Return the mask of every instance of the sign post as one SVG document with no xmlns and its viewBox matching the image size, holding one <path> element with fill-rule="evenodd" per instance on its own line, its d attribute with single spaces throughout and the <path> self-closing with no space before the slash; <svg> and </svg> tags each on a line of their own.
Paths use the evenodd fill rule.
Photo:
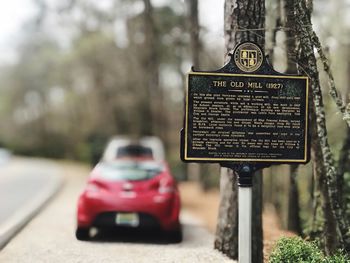
<svg viewBox="0 0 350 263">
<path fill-rule="evenodd" d="M 251 167 L 248 164 L 242 167 L 241 172 L 238 172 L 238 191 L 239 189 L 238 198 L 239 198 L 238 203 L 239 228 L 238 232 L 239 236 L 239 262 L 244 262 L 251 263 L 252 261 L 251 257 L 252 245 L 252 237 L 251 233 L 252 225 L 252 186 L 253 176 Z"/>
<path fill-rule="evenodd" d="M 230 163 L 228 164 L 222 164 L 222 166 L 232 169 L 236 173 L 238 177 L 237 184 L 238 182 L 238 227 L 239 225 L 238 234 L 238 251 L 239 263 L 252 263 L 252 194 L 253 178 L 254 172 L 263 168 L 267 166 L 266 164 L 257 164 L 243 163 L 239 164 L 235 163 Z"/>
<path fill-rule="evenodd" d="M 239 196 L 239 263 L 248 263 L 252 261 L 251 254 L 252 180 L 254 172 L 273 164 L 306 163 L 309 159 L 308 116 L 308 78 L 304 76 L 285 75 L 274 71 L 266 59 L 263 52 L 259 46 L 249 41 L 238 45 L 231 56 L 230 62 L 220 69 L 213 72 L 200 72 L 192 70 L 187 77 L 187 85 L 185 106 L 184 127 L 181 132 L 181 159 L 186 162 L 203 162 L 220 163 L 221 166 L 233 169 L 238 176 Z"/>
</svg>

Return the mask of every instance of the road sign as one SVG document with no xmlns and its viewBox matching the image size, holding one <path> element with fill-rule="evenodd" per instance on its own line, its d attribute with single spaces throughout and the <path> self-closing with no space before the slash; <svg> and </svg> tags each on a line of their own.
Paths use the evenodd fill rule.
<svg viewBox="0 0 350 263">
<path fill-rule="evenodd" d="M 229 63 L 223 68 L 214 72 L 190 72 L 187 77 L 186 101 L 185 106 L 184 128 L 182 132 L 182 143 L 181 156 L 183 161 L 194 162 L 253 162 L 276 163 L 305 163 L 309 160 L 308 141 L 308 78 L 304 76 L 285 75 L 274 71 L 267 63 L 260 48 L 252 43 L 243 43 L 237 47 Z"/>
</svg>

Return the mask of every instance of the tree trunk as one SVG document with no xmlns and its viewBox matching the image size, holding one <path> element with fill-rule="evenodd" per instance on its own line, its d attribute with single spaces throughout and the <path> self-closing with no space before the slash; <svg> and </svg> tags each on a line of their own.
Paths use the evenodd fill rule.
<svg viewBox="0 0 350 263">
<path fill-rule="evenodd" d="M 233 50 L 236 45 L 244 41 L 251 41 L 257 43 L 264 49 L 264 43 L 265 3 L 263 0 L 225 0 L 225 24 L 224 24 L 226 48 L 226 55 Z M 233 175 L 225 169 L 221 169 L 220 187 L 221 195 L 220 205 L 217 228 L 215 243 L 215 248 L 221 251 L 232 259 L 237 259 L 238 253 L 238 213 L 236 176 L 232 177 Z M 261 218 L 262 202 L 262 185 L 261 172 L 254 175 L 253 200 L 253 217 L 252 221 L 253 227 L 253 241 L 252 262 L 257 263 L 262 262 L 262 250 L 263 246 L 262 239 L 262 222 Z M 227 55 L 226 60 L 229 60 Z M 228 181 L 231 184 L 228 186 Z"/>
<path fill-rule="evenodd" d="M 288 213 L 287 226 L 288 230 L 292 231 L 300 235 L 302 232 L 299 214 L 300 209 L 299 204 L 299 194 L 296 177 L 298 169 L 298 165 L 291 165 L 290 168 L 290 183 L 289 188 L 288 209 Z"/>
<path fill-rule="evenodd" d="M 313 170 L 315 174 L 315 178 L 318 183 L 319 189 L 322 199 L 322 208 L 324 219 L 325 220 L 323 233 L 324 243 L 324 249 L 328 255 L 333 251 L 334 251 L 338 244 L 337 237 L 337 232 L 335 222 L 335 218 L 333 215 L 328 194 L 328 187 L 325 180 L 324 176 L 326 173 L 326 171 L 323 160 L 323 155 L 320 143 L 318 138 L 316 125 L 316 118 L 314 109 L 312 108 L 310 112 L 311 118 L 311 136 L 312 140 L 311 149 L 311 157 L 313 161 Z M 309 104 L 312 105 L 312 103 Z"/>
<path fill-rule="evenodd" d="M 345 209 L 344 204 L 344 176 L 345 172 L 349 172 L 350 170 L 350 164 L 349 166 L 350 160 L 350 128 L 347 127 L 346 135 L 343 141 L 343 143 L 342 147 L 340 151 L 338 163 L 337 182 L 337 188 L 339 191 L 339 201 L 344 210 Z"/>
<path fill-rule="evenodd" d="M 263 263 L 263 230 L 262 226 L 263 198 L 263 184 L 262 171 L 257 171 L 253 176 L 253 194 L 252 203 L 253 201 L 252 208 L 253 213 L 252 216 L 252 262 L 256 262 Z"/>
<path fill-rule="evenodd" d="M 344 209 L 345 209 L 344 202 L 344 176 L 345 172 L 349 172 L 350 170 L 350 129 L 348 126 L 347 128 L 346 135 L 343 141 L 342 148 L 340 152 L 338 163 L 337 183 L 340 197 L 340 202 L 343 208 Z M 350 90 L 350 85 L 347 85 L 347 88 L 345 92 L 345 104 L 349 106 Z M 350 83 L 350 62 L 348 62 L 347 70 L 348 72 L 348 83 Z M 348 45 L 348 50 L 350 47 L 350 45 Z M 347 60 L 350 60 L 350 56 L 349 59 Z"/>
<path fill-rule="evenodd" d="M 201 46 L 199 36 L 200 29 L 199 25 L 198 12 L 198 0 L 187 0 L 188 2 L 189 12 L 189 23 L 190 29 L 191 43 L 192 63 L 194 68 L 198 69 L 199 67 L 200 56 Z"/>
<path fill-rule="evenodd" d="M 221 168 L 220 187 L 220 203 L 218 220 L 217 227 L 216 231 L 215 248 L 222 252 L 232 259 L 237 259 L 238 257 L 238 196 L 237 175 L 230 169 L 225 168 Z"/>
<path fill-rule="evenodd" d="M 198 6 L 198 0 L 187 0 L 188 27 L 189 25 L 190 37 L 191 50 L 192 66 L 198 70 L 200 66 L 200 53 L 199 46 L 200 48 L 199 31 Z M 202 168 L 203 164 L 195 163 L 187 163 L 187 174 L 190 179 L 198 181 L 202 184 Z"/>
<path fill-rule="evenodd" d="M 225 0 L 225 20 L 224 29 L 227 54 L 234 49 L 237 44 L 246 41 L 251 41 L 257 43 L 263 47 L 265 42 L 264 40 L 265 32 L 264 28 L 265 20 L 265 2 L 261 0 L 255 0 L 251 1 L 245 0 Z"/>
<path fill-rule="evenodd" d="M 164 139 L 165 139 L 165 132 L 166 124 L 164 116 L 165 116 L 165 108 L 163 104 L 163 93 L 159 83 L 159 69 L 158 48 L 159 46 L 157 33 L 153 17 L 153 7 L 150 0 L 143 0 L 145 6 L 143 15 L 144 19 L 144 32 L 145 36 L 144 51 L 144 64 L 146 73 L 145 76 L 145 84 L 147 91 L 147 98 L 142 98 L 147 104 L 144 114 L 150 118 L 145 120 L 142 126 L 143 128 L 142 135 L 157 135 Z"/>
<path fill-rule="evenodd" d="M 201 45 L 199 35 L 200 31 L 198 13 L 198 0 L 187 0 L 188 8 L 188 17 L 190 32 L 191 42 L 190 40 L 191 45 L 192 63 L 193 67 L 198 70 L 200 67 L 200 59 Z M 195 178 L 199 178 L 199 181 L 203 190 L 208 190 L 210 187 L 208 180 L 209 180 L 210 164 L 188 164 L 189 169 L 193 172 L 197 172 L 197 174 L 193 175 Z M 192 166 L 199 165 L 199 169 L 195 170 Z"/>
<path fill-rule="evenodd" d="M 334 222 L 337 230 L 340 247 L 350 254 L 350 238 L 349 223 L 340 204 L 337 186 L 337 179 L 336 170 L 334 164 L 334 158 L 328 142 L 327 129 L 322 94 L 314 49 L 316 47 L 319 52 L 320 45 L 318 38 L 312 28 L 311 19 L 311 14 L 308 10 L 304 1 L 298 1 L 295 5 L 296 14 L 298 18 L 296 25 L 297 38 L 300 43 L 299 48 L 299 55 L 298 60 L 301 70 L 310 77 L 310 89 L 312 95 L 314 114 L 314 126 L 316 126 L 317 132 L 317 138 L 316 143 L 320 145 L 316 154 L 323 153 L 319 158 L 322 158 L 324 169 L 324 173 L 322 173 L 322 177 L 319 177 L 320 183 L 326 185 L 329 200 L 332 213 L 334 218 Z M 320 159 L 315 161 L 320 161 Z"/>
<path fill-rule="evenodd" d="M 297 74 L 296 55 L 296 40 L 293 36 L 295 35 L 293 28 L 295 24 L 294 5 L 294 0 L 284 0 L 284 7 L 283 5 L 284 13 L 284 20 L 283 24 L 286 29 L 286 42 L 285 40 L 287 55 L 287 66 L 286 73 L 291 74 Z M 296 177 L 297 177 L 298 165 L 290 165 L 290 182 L 289 187 L 288 210 L 287 225 L 287 229 L 296 233 L 300 235 L 302 232 L 300 218 L 299 213 L 300 209 L 299 202 L 299 192 Z"/>
<path fill-rule="evenodd" d="M 286 73 L 292 74 L 296 74 L 297 73 L 296 54 L 296 46 L 295 31 L 294 26 L 295 28 L 295 12 L 294 8 L 295 0 L 284 0 L 284 26 L 286 29 L 286 39 L 285 44 L 286 42 L 287 60 L 287 68 Z"/>
</svg>

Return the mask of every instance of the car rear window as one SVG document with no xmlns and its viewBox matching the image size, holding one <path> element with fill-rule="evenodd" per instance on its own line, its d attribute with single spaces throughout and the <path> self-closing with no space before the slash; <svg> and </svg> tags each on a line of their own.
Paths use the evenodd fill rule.
<svg viewBox="0 0 350 263">
<path fill-rule="evenodd" d="M 107 163 L 100 164 L 98 168 L 100 172 L 99 173 L 101 177 L 107 180 L 117 181 L 121 181 L 125 180 L 132 181 L 145 180 L 150 179 L 154 177 L 163 171 L 164 171 L 164 167 L 162 164 L 155 162 L 142 162 L 126 161 L 121 162 L 117 162 Z"/>
<path fill-rule="evenodd" d="M 152 158 L 153 156 L 151 148 L 142 146 L 140 145 L 126 145 L 128 146 L 123 146 L 117 149 L 116 157 L 118 158 L 127 157 L 150 157 Z"/>
</svg>

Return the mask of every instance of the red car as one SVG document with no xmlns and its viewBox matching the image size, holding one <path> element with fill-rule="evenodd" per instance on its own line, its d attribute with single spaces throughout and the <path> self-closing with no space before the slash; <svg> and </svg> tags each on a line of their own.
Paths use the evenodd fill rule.
<svg viewBox="0 0 350 263">
<path fill-rule="evenodd" d="M 89 233 L 91 227 L 101 228 L 108 227 L 139 228 L 160 227 L 161 230 L 165 231 L 170 239 L 175 242 L 180 242 L 182 238 L 181 226 L 179 220 L 180 200 L 176 182 L 172 176 L 166 163 L 157 161 L 151 159 L 133 158 L 119 159 L 112 162 L 102 162 L 96 165 L 91 173 L 86 187 L 79 198 L 78 204 L 76 237 L 80 240 L 87 240 L 91 237 Z"/>
</svg>

